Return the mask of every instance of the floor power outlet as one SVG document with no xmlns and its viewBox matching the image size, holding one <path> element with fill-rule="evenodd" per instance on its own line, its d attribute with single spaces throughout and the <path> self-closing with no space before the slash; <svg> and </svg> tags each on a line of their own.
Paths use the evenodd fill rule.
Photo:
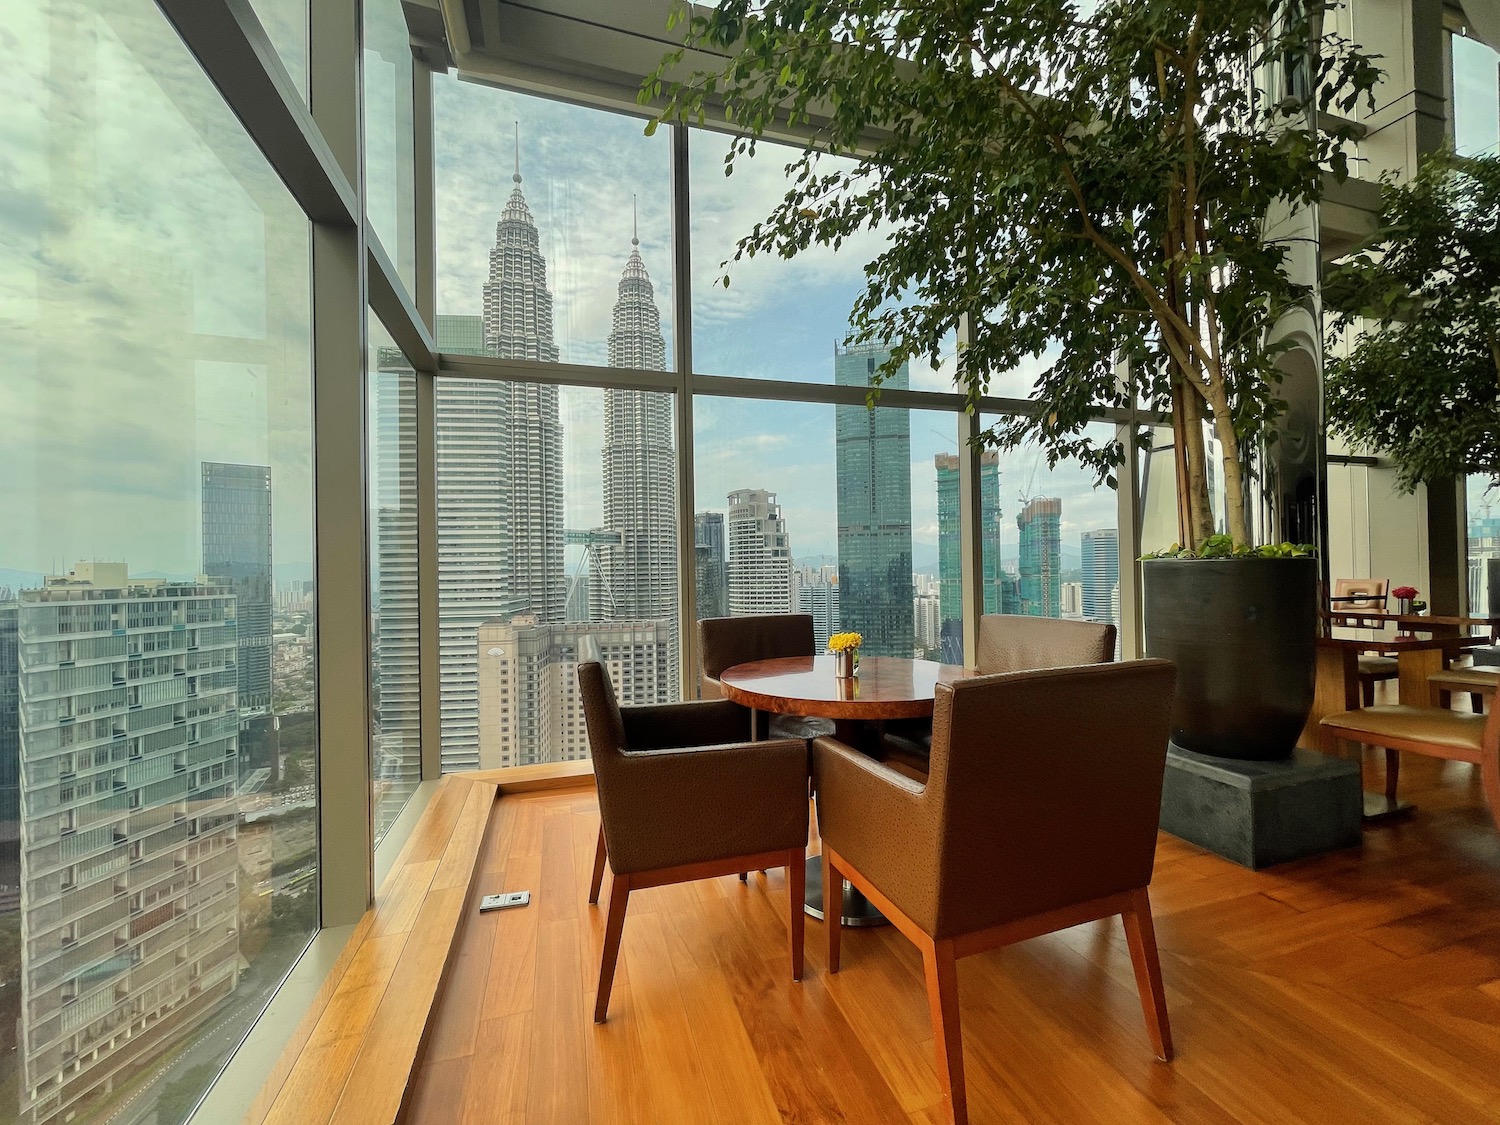
<svg viewBox="0 0 1500 1125">
<path fill-rule="evenodd" d="M 480 913 L 497 910 L 528 905 L 530 901 L 530 891 L 517 891 L 483 896 L 480 903 Z"/>
</svg>

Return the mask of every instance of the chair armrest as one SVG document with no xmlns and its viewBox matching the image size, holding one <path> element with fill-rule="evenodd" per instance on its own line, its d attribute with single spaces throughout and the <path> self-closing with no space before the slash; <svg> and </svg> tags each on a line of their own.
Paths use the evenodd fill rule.
<svg viewBox="0 0 1500 1125">
<path fill-rule="evenodd" d="M 876 761 L 834 738 L 822 737 L 812 743 L 820 837 L 925 931 L 931 933 L 936 925 L 939 853 L 938 808 L 926 799 L 926 786 Z"/>
<path fill-rule="evenodd" d="M 747 708 L 728 700 L 702 700 L 676 703 L 623 706 L 621 712 L 627 746 L 631 751 L 733 744 L 751 739 L 750 713 Z"/>
<path fill-rule="evenodd" d="M 805 846 L 808 838 L 807 757 L 806 745 L 797 739 L 679 749 L 627 752 L 603 773 L 596 771 L 601 812 L 611 868 L 619 875 Z"/>
</svg>

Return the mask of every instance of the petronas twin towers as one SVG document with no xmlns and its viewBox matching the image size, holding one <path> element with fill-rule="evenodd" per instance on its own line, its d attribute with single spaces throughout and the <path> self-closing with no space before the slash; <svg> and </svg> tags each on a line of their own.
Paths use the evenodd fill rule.
<svg viewBox="0 0 1500 1125">
<path fill-rule="evenodd" d="M 677 549 L 672 405 L 669 394 L 605 389 L 602 527 L 569 530 L 564 523 L 564 434 L 555 384 L 439 379 L 437 405 L 443 749 L 445 769 L 488 767 L 587 756 L 571 665 L 588 646 L 604 654 L 623 698 L 640 703 L 667 699 L 671 690 L 677 650 Z M 511 193 L 497 224 L 479 326 L 485 355 L 550 363 L 559 361 L 550 291 L 536 222 L 525 200 L 518 160 Z M 633 231 L 608 337 L 608 362 L 612 367 L 665 369 L 665 345 L 653 288 Z M 564 549 L 571 539 L 594 553 L 586 600 L 570 594 Z"/>
</svg>

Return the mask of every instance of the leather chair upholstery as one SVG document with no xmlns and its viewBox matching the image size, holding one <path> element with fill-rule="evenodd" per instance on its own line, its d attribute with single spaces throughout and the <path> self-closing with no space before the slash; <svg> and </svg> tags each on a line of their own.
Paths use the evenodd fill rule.
<svg viewBox="0 0 1500 1125">
<path fill-rule="evenodd" d="M 1112 662 L 1115 658 L 1117 628 L 1111 624 L 1015 615 L 996 615 L 980 617 L 976 669 L 986 675 L 1047 668 L 1053 668 Z"/>
<path fill-rule="evenodd" d="M 606 857 L 613 874 L 595 1018 L 604 1021 L 629 893 L 634 889 L 780 866 L 788 867 L 793 978 L 801 979 L 804 861 L 809 829 L 807 745 L 801 740 L 749 742 L 742 707 L 721 700 L 620 708 L 606 669 L 596 661 L 585 661 L 576 666 L 602 820 L 589 902 L 597 902 Z"/>
<path fill-rule="evenodd" d="M 985 675 L 1113 662 L 1115 658 L 1117 628 L 1111 624 L 1016 615 L 990 615 L 980 617 L 976 670 Z M 910 720 L 888 723 L 883 741 L 884 757 L 917 775 L 925 772 L 932 741 L 932 726 L 927 720 Z"/>
<path fill-rule="evenodd" d="M 1169 1059 L 1171 1046 L 1146 889 L 1151 881 L 1176 672 L 1170 661 L 1144 660 L 979 677 L 937 686 L 930 771 L 924 785 L 828 737 L 814 741 L 817 809 L 825 866 L 830 971 L 837 972 L 840 940 L 835 888 L 849 878 L 924 952 L 939 1070 L 953 1122 L 966 1121 L 953 960 L 959 956 L 1117 913 L 1123 914 L 1156 1054 Z"/>
</svg>

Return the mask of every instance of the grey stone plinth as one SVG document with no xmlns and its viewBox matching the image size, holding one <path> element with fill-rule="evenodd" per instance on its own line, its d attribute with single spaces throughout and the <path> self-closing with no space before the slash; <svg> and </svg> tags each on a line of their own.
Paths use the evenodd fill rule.
<svg viewBox="0 0 1500 1125">
<path fill-rule="evenodd" d="M 1237 761 L 1197 754 L 1169 744 L 1162 800 L 1161 829 L 1251 869 L 1259 868 L 1358 844 L 1361 838 L 1362 786 L 1359 764 L 1298 748 L 1290 759 L 1278 762 Z"/>
</svg>

